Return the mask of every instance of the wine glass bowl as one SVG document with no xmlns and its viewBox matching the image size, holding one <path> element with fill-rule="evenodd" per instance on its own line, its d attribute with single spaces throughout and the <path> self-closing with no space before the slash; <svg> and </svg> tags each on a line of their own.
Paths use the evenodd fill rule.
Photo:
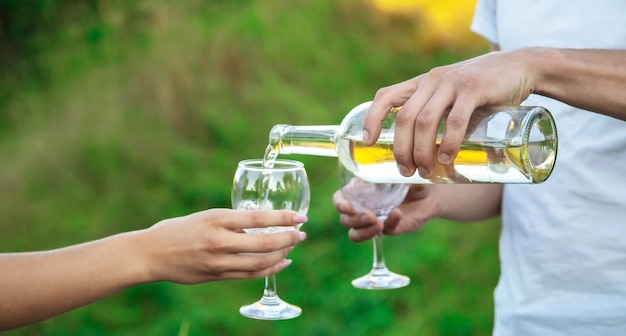
<svg viewBox="0 0 626 336">
<path fill-rule="evenodd" d="M 233 181 L 233 186 L 231 197 L 233 209 L 246 210 L 292 210 L 305 215 L 308 211 L 310 200 L 310 188 L 306 172 L 302 163 L 294 160 L 279 160 L 265 161 L 261 159 L 250 159 L 239 162 Z M 276 289 L 276 275 L 272 275 L 265 278 L 265 288 L 261 299 L 249 305 L 245 305 L 240 308 L 240 313 L 247 317 L 264 320 L 280 320 L 294 318 L 301 314 L 301 308 L 283 301 L 278 295 Z M 279 226 L 263 228 L 250 228 L 244 230 L 250 234 L 267 234 L 299 229 L 300 225 L 292 226 Z"/>
<path fill-rule="evenodd" d="M 342 185 L 341 191 L 343 196 L 350 201 L 356 212 L 367 210 L 373 211 L 378 220 L 384 223 L 389 213 L 403 201 L 409 189 L 409 184 L 379 183 L 372 183 L 362 180 L 346 169 L 340 163 L 339 168 Z M 365 275 L 353 280 L 352 285 L 357 288 L 368 289 L 391 289 L 404 287 L 410 284 L 410 280 L 407 276 L 398 274 L 390 271 L 386 265 L 383 251 L 382 238 L 380 234 L 372 238 L 373 242 L 373 263 L 370 272 Z"/>
<path fill-rule="evenodd" d="M 353 176 L 342 188 L 342 194 L 349 200 L 356 211 L 371 210 L 378 216 L 386 216 L 405 199 L 409 184 L 375 183 L 367 182 L 357 177 Z"/>
</svg>

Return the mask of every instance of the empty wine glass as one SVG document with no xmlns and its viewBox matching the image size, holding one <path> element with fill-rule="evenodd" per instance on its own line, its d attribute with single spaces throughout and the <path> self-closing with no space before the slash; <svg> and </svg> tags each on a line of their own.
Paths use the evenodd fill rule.
<svg viewBox="0 0 626 336">
<path fill-rule="evenodd" d="M 342 184 L 341 192 L 345 198 L 351 202 L 356 211 L 360 211 L 368 209 L 374 212 L 380 222 L 384 222 L 390 212 L 404 200 L 409 188 L 409 184 L 377 183 L 373 183 L 367 182 L 359 178 L 339 164 L 339 173 Z M 406 276 L 391 272 L 386 265 L 384 257 L 382 233 L 373 238 L 373 263 L 372 268 L 369 273 L 352 281 L 352 285 L 357 288 L 368 289 L 389 289 L 400 288 L 406 286 L 410 283 L 410 279 Z"/>
<path fill-rule="evenodd" d="M 239 162 L 234 178 L 231 198 L 233 208 L 249 210 L 263 209 L 268 210 L 273 209 L 277 210 L 281 209 L 292 210 L 305 215 L 308 211 L 310 200 L 310 190 L 306 172 L 301 162 L 292 160 L 273 160 L 269 162 L 259 159 L 251 159 Z M 294 318 L 301 314 L 301 308 L 286 302 L 279 298 L 276 288 L 276 275 L 272 275 L 265 278 L 265 286 L 262 298 L 258 301 L 240 308 L 240 313 L 247 317 L 265 320 L 280 320 Z M 290 227 L 275 227 L 251 229 L 245 229 L 248 234 L 264 234 L 298 229 L 301 225 Z"/>
</svg>

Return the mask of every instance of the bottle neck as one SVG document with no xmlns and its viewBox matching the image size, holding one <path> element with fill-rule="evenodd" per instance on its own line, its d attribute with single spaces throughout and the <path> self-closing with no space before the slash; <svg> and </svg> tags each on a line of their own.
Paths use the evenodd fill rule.
<svg viewBox="0 0 626 336">
<path fill-rule="evenodd" d="M 270 132 L 270 145 L 281 154 L 298 154 L 333 157 L 337 157 L 337 153 L 335 147 L 336 136 L 339 125 L 303 126 L 281 125 L 275 125 Z"/>
</svg>

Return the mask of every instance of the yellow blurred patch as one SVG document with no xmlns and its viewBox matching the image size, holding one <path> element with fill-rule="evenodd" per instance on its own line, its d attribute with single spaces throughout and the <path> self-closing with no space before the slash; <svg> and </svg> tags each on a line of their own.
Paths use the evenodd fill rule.
<svg viewBox="0 0 626 336">
<path fill-rule="evenodd" d="M 418 21 L 417 30 L 415 34 L 415 41 L 420 49 L 426 49 L 430 50 L 442 47 L 454 49 L 458 48 L 465 49 L 475 47 L 485 43 L 482 38 L 471 32 L 470 26 L 477 0 L 369 0 L 377 10 L 386 13 L 411 17 Z"/>
</svg>

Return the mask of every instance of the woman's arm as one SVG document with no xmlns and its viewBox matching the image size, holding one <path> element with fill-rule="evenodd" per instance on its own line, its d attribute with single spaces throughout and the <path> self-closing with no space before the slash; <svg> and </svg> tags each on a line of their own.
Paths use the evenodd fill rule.
<svg viewBox="0 0 626 336">
<path fill-rule="evenodd" d="M 276 273 L 289 265 L 290 261 L 284 259 L 288 252 L 307 236 L 303 232 L 294 231 L 263 235 L 248 235 L 242 230 L 249 227 L 290 226 L 305 222 L 307 218 L 292 211 L 240 211 L 224 209 L 213 209 L 181 217 L 164 220 L 148 229 L 124 233 L 78 245 L 49 251 L 0 254 L 0 330 L 6 330 L 34 323 L 110 296 L 134 285 L 158 281 L 166 281 L 188 284 L 230 279 L 256 278 Z"/>
</svg>

